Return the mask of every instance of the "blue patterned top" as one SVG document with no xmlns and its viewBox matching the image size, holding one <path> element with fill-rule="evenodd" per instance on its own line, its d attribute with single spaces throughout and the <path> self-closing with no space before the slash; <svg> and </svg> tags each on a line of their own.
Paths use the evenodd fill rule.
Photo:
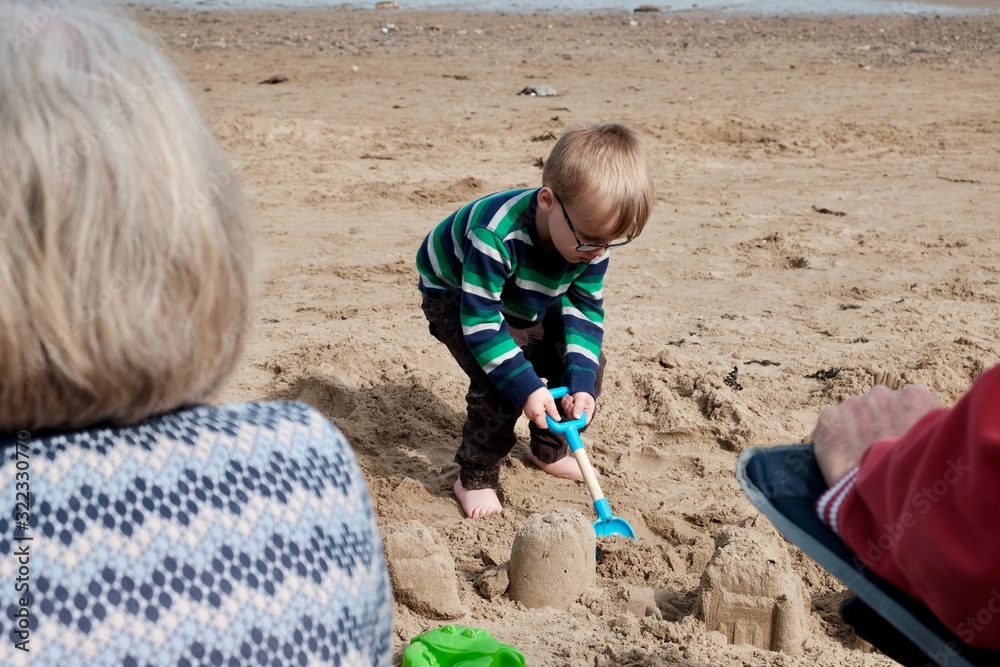
<svg viewBox="0 0 1000 667">
<path fill-rule="evenodd" d="M 213 666 L 334 664 L 389 666 L 392 658 L 392 598 L 381 543 L 362 473 L 344 436 L 315 409 L 299 403 L 250 403 L 187 408 L 131 426 L 52 434 L 19 433 L 3 439 L 0 484 L 0 664 L 42 666 Z"/>
</svg>

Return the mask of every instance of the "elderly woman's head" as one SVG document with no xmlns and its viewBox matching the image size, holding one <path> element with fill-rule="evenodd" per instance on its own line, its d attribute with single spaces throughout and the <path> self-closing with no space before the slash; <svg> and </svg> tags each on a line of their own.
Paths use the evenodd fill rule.
<svg viewBox="0 0 1000 667">
<path fill-rule="evenodd" d="M 252 231 L 235 172 L 169 63 L 126 23 L 102 13 L 66 4 L 0 1 L 0 240 L 0 432 L 17 429 L 79 427 L 101 422 L 128 423 L 212 396 L 234 367 L 247 339 L 253 271 Z"/>
</svg>

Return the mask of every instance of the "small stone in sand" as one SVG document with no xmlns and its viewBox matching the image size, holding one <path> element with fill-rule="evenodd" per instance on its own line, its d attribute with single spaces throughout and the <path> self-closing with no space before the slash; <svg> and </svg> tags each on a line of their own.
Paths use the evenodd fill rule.
<svg viewBox="0 0 1000 667">
<path fill-rule="evenodd" d="M 548 96 L 557 96 L 558 94 L 556 90 L 552 86 L 546 85 L 539 85 L 541 86 L 525 87 L 518 92 L 518 95 L 523 95 L 543 97 Z"/>
</svg>

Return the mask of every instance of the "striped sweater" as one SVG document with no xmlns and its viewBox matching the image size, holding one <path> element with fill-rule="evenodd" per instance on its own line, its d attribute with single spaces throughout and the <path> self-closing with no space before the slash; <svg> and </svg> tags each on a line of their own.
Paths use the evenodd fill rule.
<svg viewBox="0 0 1000 667">
<path fill-rule="evenodd" d="M 559 310 L 564 328 L 565 342 L 564 377 L 548 379 L 568 387 L 571 393 L 586 392 L 593 394 L 603 336 L 603 279 L 607 267 L 608 253 L 588 263 L 570 263 L 556 250 L 549 251 L 542 247 L 535 225 L 538 189 L 522 189 L 492 194 L 467 204 L 441 222 L 428 234 L 416 255 L 422 293 L 450 290 L 460 296 L 461 328 L 475 358 L 500 391 L 519 407 L 533 391 L 545 386 L 508 332 L 508 327 L 523 328 L 540 322 L 553 307 Z"/>
</svg>

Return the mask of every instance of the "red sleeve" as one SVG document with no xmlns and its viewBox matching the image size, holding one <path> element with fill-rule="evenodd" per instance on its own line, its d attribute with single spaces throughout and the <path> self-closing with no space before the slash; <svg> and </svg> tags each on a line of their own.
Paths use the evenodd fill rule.
<svg viewBox="0 0 1000 667">
<path fill-rule="evenodd" d="M 960 639 L 973 646 L 1000 649 L 1000 365 L 983 374 L 964 397 L 950 410 L 937 410 L 927 415 L 901 438 L 878 441 L 867 450 L 857 469 L 822 496 L 816 507 L 822 517 L 869 568 L 908 594 L 924 602 Z"/>
</svg>

